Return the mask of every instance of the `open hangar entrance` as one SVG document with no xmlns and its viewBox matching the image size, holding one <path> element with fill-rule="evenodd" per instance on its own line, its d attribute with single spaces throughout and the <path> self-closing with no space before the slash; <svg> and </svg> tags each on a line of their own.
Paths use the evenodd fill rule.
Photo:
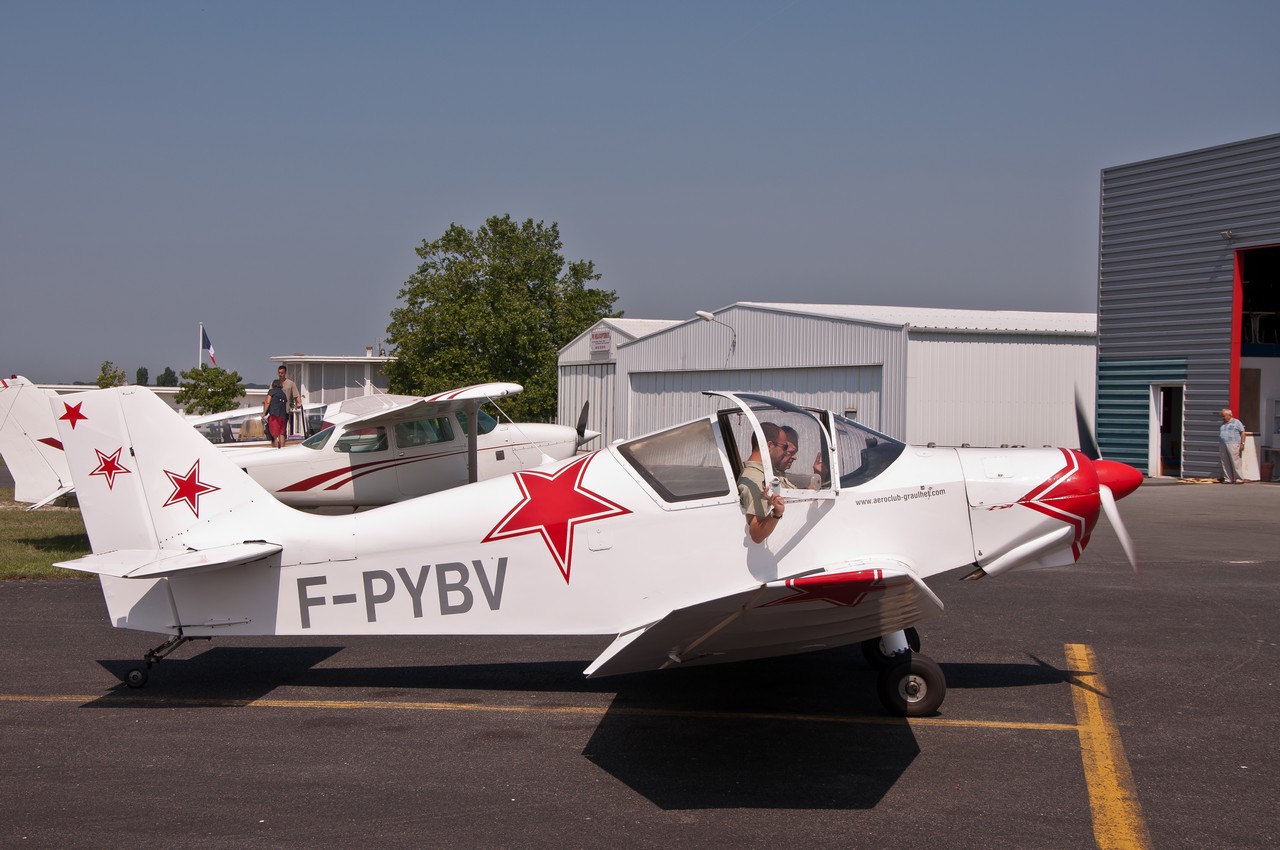
<svg viewBox="0 0 1280 850">
<path fill-rule="evenodd" d="M 1274 474 L 1274 465 L 1280 454 L 1280 244 L 1263 247 L 1238 250 L 1236 262 L 1240 310 L 1236 317 L 1239 339 L 1239 361 L 1236 414 L 1248 432 L 1255 435 L 1260 478 L 1268 481 Z"/>
</svg>

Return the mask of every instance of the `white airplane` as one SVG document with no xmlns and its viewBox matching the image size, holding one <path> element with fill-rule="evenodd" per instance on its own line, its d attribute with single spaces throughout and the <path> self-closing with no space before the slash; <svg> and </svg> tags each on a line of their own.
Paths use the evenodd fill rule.
<svg viewBox="0 0 1280 850">
<path fill-rule="evenodd" d="M 515 383 L 485 383 L 420 398 L 394 395 L 372 395 L 347 400 L 326 414 L 326 428 L 295 446 L 234 452 L 234 461 L 281 502 L 298 508 L 379 506 L 571 457 L 599 433 L 585 431 L 586 408 L 576 428 L 554 424 L 514 423 L 500 424 L 480 408 L 484 402 L 520 393 L 524 387 Z"/>
<path fill-rule="evenodd" d="M 8 379 L 0 379 L 0 452 L 14 481 L 14 498 L 16 502 L 31 503 L 30 509 L 41 507 L 71 492 L 74 488 L 53 417 L 49 410 L 49 400 L 57 394 L 41 390 L 23 377 L 16 375 Z"/>
<path fill-rule="evenodd" d="M 1102 510 L 1127 542 L 1113 502 L 1142 483 L 1137 470 L 1071 449 L 958 449 L 907 446 L 849 420 L 752 394 L 714 393 L 721 410 L 698 420 L 558 462 L 353 515 L 321 516 L 294 511 L 273 498 L 144 388 L 126 387 L 61 398 L 80 407 L 79 424 L 59 423 L 94 554 L 55 566 L 99 574 L 113 625 L 170 636 L 124 677 L 128 685 L 142 687 L 153 664 L 187 641 L 224 635 L 525 634 L 614 635 L 614 641 L 584 671 L 593 676 L 762 658 L 861 642 L 866 657 L 880 667 L 879 692 L 887 711 L 907 716 L 931 715 L 942 702 L 946 684 L 940 666 L 919 652 L 913 625 L 944 607 L 924 579 L 963 566 L 976 579 L 1024 568 L 1071 565 L 1079 558 Z M 752 434 L 764 445 L 762 421 L 793 427 L 800 457 L 814 462 L 784 488 L 784 515 L 764 543 L 750 542 L 735 483 Z M 790 472 L 764 455 L 766 480 Z"/>
<path fill-rule="evenodd" d="M 495 382 L 452 390 L 425 398 L 384 394 L 358 397 L 329 405 L 322 431 L 301 443 L 276 450 L 259 440 L 239 441 L 240 434 L 249 432 L 238 419 L 259 423 L 261 410 L 240 410 L 185 420 L 220 449 L 232 452 L 235 462 L 284 502 L 298 508 L 377 506 L 568 457 L 599 434 L 585 429 L 586 408 L 576 428 L 549 424 L 499 423 L 480 407 L 484 402 L 522 392 L 521 384 Z M 42 391 L 24 378 L 16 377 L 0 385 L 0 449 L 15 480 L 15 500 L 39 507 L 75 490 L 57 432 L 57 420 L 78 423 L 79 404 L 64 400 L 50 413 L 48 399 L 62 397 Z M 232 425 L 231 441 L 223 441 Z M 472 435 L 470 421 L 479 423 Z"/>
</svg>

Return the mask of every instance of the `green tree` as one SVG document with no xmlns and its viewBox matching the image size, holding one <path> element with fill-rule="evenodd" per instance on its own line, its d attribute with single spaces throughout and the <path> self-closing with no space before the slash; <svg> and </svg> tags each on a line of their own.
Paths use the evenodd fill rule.
<svg viewBox="0 0 1280 850">
<path fill-rule="evenodd" d="M 139 367 L 136 371 L 136 375 L 135 384 L 139 386 L 147 386 L 149 379 L 149 370 L 145 367 Z"/>
<path fill-rule="evenodd" d="M 198 367 L 181 372 L 182 381 L 174 401 L 192 415 L 217 413 L 237 408 L 237 400 L 243 395 L 242 379 L 237 372 L 202 364 Z"/>
<path fill-rule="evenodd" d="M 586 286 L 601 278 L 590 261 L 565 262 L 557 223 L 534 222 L 530 218 L 519 224 L 508 215 L 489 218 L 475 233 L 453 223 L 441 238 L 415 249 L 422 262 L 399 293 L 403 305 L 392 311 L 388 334 L 397 359 L 385 367 L 393 393 L 426 394 L 485 381 L 513 381 L 523 384 L 526 391 L 502 404 L 511 417 L 528 421 L 553 421 L 557 411 L 557 351 L 600 318 L 612 316 L 616 292 Z"/>
<path fill-rule="evenodd" d="M 166 366 L 157 379 L 156 386 L 161 387 L 174 387 L 178 386 L 179 382 L 178 376 L 171 367 Z"/>
<path fill-rule="evenodd" d="M 98 388 L 106 388 L 120 386 L 125 383 L 125 371 L 116 367 L 113 362 L 108 360 L 102 362 L 99 375 L 96 380 Z"/>
</svg>

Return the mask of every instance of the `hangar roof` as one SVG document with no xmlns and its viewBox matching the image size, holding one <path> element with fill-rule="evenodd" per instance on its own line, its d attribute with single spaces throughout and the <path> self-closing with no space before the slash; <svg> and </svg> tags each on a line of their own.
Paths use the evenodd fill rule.
<svg viewBox="0 0 1280 850">
<path fill-rule="evenodd" d="M 910 327 L 914 329 L 957 332 L 1038 332 L 1097 335 L 1097 317 L 1095 313 L 1042 312 L 1020 311 L 949 309 L 870 305 L 806 304 L 767 302 L 739 302 L 738 306 L 840 319 Z"/>
</svg>

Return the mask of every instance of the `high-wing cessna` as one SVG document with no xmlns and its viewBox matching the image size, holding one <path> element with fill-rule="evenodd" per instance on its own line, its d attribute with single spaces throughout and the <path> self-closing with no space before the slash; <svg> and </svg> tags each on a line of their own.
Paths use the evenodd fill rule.
<svg viewBox="0 0 1280 850">
<path fill-rule="evenodd" d="M 924 579 L 966 565 L 975 579 L 1019 568 L 1069 565 L 1079 558 L 1103 509 L 1125 539 L 1113 502 L 1141 484 L 1138 471 L 1070 449 L 963 449 L 908 446 L 837 416 L 754 395 L 718 393 L 719 411 L 695 421 L 555 463 L 361 513 L 329 517 L 297 512 L 276 501 L 144 388 L 119 388 L 58 399 L 79 405 L 79 423 L 59 422 L 94 554 L 56 566 L 99 574 L 113 625 L 170 636 L 125 677 L 132 687 L 145 684 L 150 666 L 187 640 L 226 635 L 489 634 L 597 634 L 617 637 L 584 671 L 592 676 L 776 656 L 857 642 L 880 670 L 879 694 L 889 712 L 914 716 L 936 712 L 946 690 L 940 666 L 911 648 L 915 624 L 943 607 Z M 765 476 L 786 476 L 784 516 L 763 544 L 750 542 L 735 483 L 753 433 L 764 446 L 761 422 L 791 427 L 804 467 L 794 474 L 764 456 Z"/>
<path fill-rule="evenodd" d="M 325 414 L 330 426 L 294 447 L 234 452 L 234 461 L 279 500 L 294 507 L 357 506 L 383 505 L 574 456 L 579 446 L 598 436 L 585 430 L 585 408 L 577 428 L 553 424 L 499 423 L 480 408 L 484 402 L 522 392 L 523 386 L 513 383 L 486 383 L 421 398 L 392 395 L 374 395 L 345 400 L 337 411 Z"/>
<path fill-rule="evenodd" d="M 324 429 L 301 443 L 276 450 L 259 440 L 243 424 L 259 424 L 261 411 L 251 410 L 187 418 L 187 423 L 233 457 L 236 463 L 283 502 L 299 508 L 381 505 L 569 457 L 599 434 L 585 430 L 585 408 L 576 428 L 550 424 L 498 422 L 480 407 L 485 402 L 522 392 L 521 384 L 489 383 L 452 390 L 424 398 L 383 394 L 353 398 L 328 406 Z M 50 414 L 49 398 L 57 398 L 18 376 L 0 385 L 0 449 L 15 480 L 15 500 L 39 507 L 74 490 L 55 421 L 66 421 L 73 428 L 79 420 L 79 403 L 63 399 Z"/>
</svg>

